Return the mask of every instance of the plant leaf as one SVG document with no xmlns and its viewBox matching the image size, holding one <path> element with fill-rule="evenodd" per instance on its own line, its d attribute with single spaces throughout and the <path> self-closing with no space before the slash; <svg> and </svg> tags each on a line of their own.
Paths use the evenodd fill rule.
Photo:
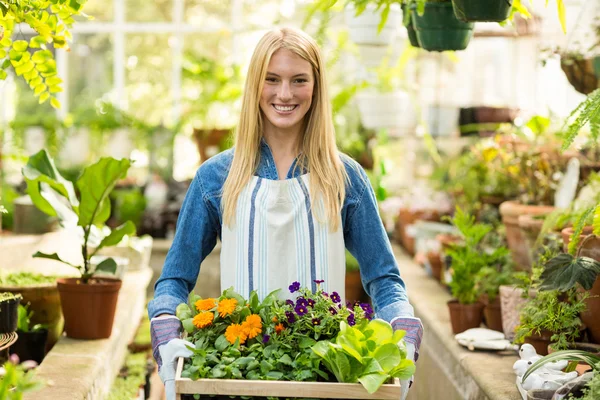
<svg viewBox="0 0 600 400">
<path fill-rule="evenodd" d="M 73 185 L 71 182 L 62 177 L 55 166 L 54 162 L 45 150 L 41 150 L 29 158 L 26 166 L 22 169 L 22 173 L 27 183 L 27 192 L 31 197 L 33 202 L 40 210 L 49 215 L 56 216 L 56 212 L 52 206 L 40 193 L 40 184 L 43 182 L 49 185 L 55 191 L 66 198 L 75 212 L 77 213 L 79 204 Z"/>
<path fill-rule="evenodd" d="M 591 289 L 600 271 L 600 263 L 595 260 L 588 257 L 581 257 L 575 258 L 569 254 L 563 253 L 548 261 L 540 278 L 541 281 L 540 290 L 557 290 L 564 292 L 572 288 L 578 283 L 587 290 Z"/>
<path fill-rule="evenodd" d="M 398 365 L 389 372 L 390 376 L 404 380 L 408 379 L 414 375 L 416 368 L 414 361 L 407 359 L 403 359 Z"/>
<path fill-rule="evenodd" d="M 117 267 L 117 264 L 113 258 L 108 258 L 99 263 L 94 272 L 95 273 L 101 271 L 109 273 L 114 275 L 116 271 Z"/>
<path fill-rule="evenodd" d="M 384 382 L 388 379 L 388 375 L 384 374 L 376 373 L 360 376 L 358 380 L 369 393 L 371 394 L 375 393 Z"/>
<path fill-rule="evenodd" d="M 79 225 L 85 227 L 92 224 L 103 224 L 108 218 L 110 214 L 110 203 L 108 196 L 114 187 L 117 181 L 125 177 L 131 163 L 129 159 L 125 159 L 117 160 L 113 158 L 102 158 L 96 163 L 86 168 L 81 176 L 77 181 L 77 186 L 81 194 L 81 201 L 79 211 Z"/>
<path fill-rule="evenodd" d="M 32 257 L 37 258 L 43 258 L 58 261 L 68 265 L 75 268 L 79 270 L 82 267 L 74 265 L 68 262 L 63 260 L 59 257 L 57 253 L 48 254 L 37 251 L 39 252 L 34 253 Z"/>
<path fill-rule="evenodd" d="M 598 371 L 597 367 L 600 362 L 600 357 L 588 351 L 580 350 L 564 350 L 560 351 L 557 351 L 541 358 L 532 365 L 523 376 L 522 381 L 523 383 L 530 374 L 547 363 L 561 360 L 576 361 L 582 361 L 591 366 L 594 371 Z"/>
<path fill-rule="evenodd" d="M 222 351 L 228 347 L 230 343 L 229 343 L 224 335 L 220 335 L 215 342 L 215 347 L 218 351 Z"/>
<path fill-rule="evenodd" d="M 391 325 L 387 322 L 381 319 L 372 319 L 368 325 L 368 329 L 373 330 L 373 334 L 368 339 L 373 340 L 378 343 L 384 343 L 390 340 L 393 336 L 393 329 Z"/>
<path fill-rule="evenodd" d="M 188 334 L 192 334 L 194 331 L 195 327 L 193 324 L 193 319 L 191 318 L 187 318 L 182 321 L 182 325 L 185 330 Z"/>
<path fill-rule="evenodd" d="M 111 233 L 103 239 L 95 251 L 96 252 L 100 249 L 104 247 L 114 246 L 118 244 L 126 235 L 131 236 L 135 235 L 136 228 L 132 221 L 126 221 L 125 223 L 111 231 Z"/>
<path fill-rule="evenodd" d="M 396 344 L 388 343 L 378 347 L 373 356 L 386 373 L 387 373 L 398 365 L 401 361 L 400 352 Z"/>
</svg>

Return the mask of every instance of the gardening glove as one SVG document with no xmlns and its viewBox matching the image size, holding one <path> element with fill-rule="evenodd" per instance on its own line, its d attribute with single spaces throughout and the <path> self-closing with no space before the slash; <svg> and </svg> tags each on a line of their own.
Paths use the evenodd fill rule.
<svg viewBox="0 0 600 400">
<path fill-rule="evenodd" d="M 406 345 L 407 359 L 413 360 L 415 364 L 418 359 L 420 346 L 423 333 L 423 327 L 419 318 L 409 317 L 400 317 L 392 320 L 391 324 L 395 332 L 398 329 L 406 331 L 404 339 Z M 401 400 L 405 400 L 407 398 L 408 392 L 414 380 L 414 375 L 409 379 L 401 381 L 402 394 L 401 395 Z"/>
<path fill-rule="evenodd" d="M 186 358 L 190 357 L 193 353 L 188 346 L 192 346 L 190 343 L 182 339 L 177 338 L 170 340 L 167 344 L 159 346 L 159 352 L 163 362 L 163 366 L 159 370 L 159 375 L 165 386 L 166 400 L 176 400 L 175 378 L 178 357 L 182 357 Z"/>
<path fill-rule="evenodd" d="M 189 357 L 191 353 L 181 342 L 187 343 L 180 339 L 180 334 L 182 326 L 180 321 L 175 315 L 166 315 L 157 317 L 151 319 L 151 338 L 153 355 L 158 365 L 159 375 L 164 384 L 168 400 L 175 400 L 175 385 L 174 381 L 175 377 L 177 356 Z"/>
</svg>

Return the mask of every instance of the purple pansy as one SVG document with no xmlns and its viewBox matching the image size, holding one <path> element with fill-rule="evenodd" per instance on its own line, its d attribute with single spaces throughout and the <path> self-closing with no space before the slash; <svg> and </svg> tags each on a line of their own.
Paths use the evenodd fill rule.
<svg viewBox="0 0 600 400">
<path fill-rule="evenodd" d="M 296 313 L 300 316 L 305 315 L 308 311 L 306 306 L 304 305 L 297 305 L 295 308 Z"/>
<path fill-rule="evenodd" d="M 326 292 L 322 292 L 322 294 L 321 292 L 322 296 L 327 298 L 328 296 L 329 298 L 329 294 Z"/>
<path fill-rule="evenodd" d="M 286 311 L 285 314 L 287 319 L 289 323 L 294 323 L 296 319 L 294 313 L 290 312 L 291 311 Z"/>
<path fill-rule="evenodd" d="M 300 283 L 296 281 L 289 286 L 289 290 L 292 294 L 300 289 Z"/>
<path fill-rule="evenodd" d="M 268 342 L 270 339 L 270 335 L 264 335 L 262 340 L 263 344 L 269 343 Z"/>
<path fill-rule="evenodd" d="M 324 280 L 314 280 L 315 283 L 319 285 L 320 284 L 324 282 Z"/>
<path fill-rule="evenodd" d="M 350 326 L 354 326 L 355 324 L 355 317 L 353 313 L 352 313 L 347 317 L 347 321 Z"/>
<path fill-rule="evenodd" d="M 293 301 L 289 299 L 287 299 L 286 302 L 287 305 L 293 306 L 295 305 L 294 301 Z"/>
<path fill-rule="evenodd" d="M 338 303 L 341 302 L 341 298 L 339 294 L 338 293 L 334 291 L 335 292 L 332 292 L 330 297 L 331 299 L 334 303 Z"/>
<path fill-rule="evenodd" d="M 307 307 L 308 305 L 308 304 L 307 300 L 303 297 L 299 297 L 296 302 L 296 307 L 300 306 Z"/>
<path fill-rule="evenodd" d="M 312 320 L 312 324 L 313 326 L 320 325 L 320 319 L 318 318 L 313 318 Z"/>
<path fill-rule="evenodd" d="M 336 315 L 337 314 L 337 310 L 333 307 L 330 307 L 329 310 L 332 315 Z"/>
<path fill-rule="evenodd" d="M 312 308 L 313 306 L 314 308 L 315 302 L 313 299 L 308 299 L 307 302 L 308 302 L 308 306 Z"/>
</svg>

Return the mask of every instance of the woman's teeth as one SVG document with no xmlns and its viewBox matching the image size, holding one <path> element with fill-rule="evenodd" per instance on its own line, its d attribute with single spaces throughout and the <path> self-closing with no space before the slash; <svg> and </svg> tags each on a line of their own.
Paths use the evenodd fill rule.
<svg viewBox="0 0 600 400">
<path fill-rule="evenodd" d="M 297 106 L 282 106 L 274 105 L 274 108 L 279 111 L 291 111 Z"/>
</svg>

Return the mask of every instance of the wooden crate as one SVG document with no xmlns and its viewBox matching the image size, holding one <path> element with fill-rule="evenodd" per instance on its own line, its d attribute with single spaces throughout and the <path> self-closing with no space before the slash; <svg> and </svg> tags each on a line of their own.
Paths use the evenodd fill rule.
<svg viewBox="0 0 600 400">
<path fill-rule="evenodd" d="M 186 394 L 247 396 L 268 397 L 295 397 L 329 399 L 368 399 L 399 400 L 401 395 L 401 388 L 399 379 L 395 378 L 393 383 L 382 385 L 376 393 L 369 394 L 361 384 L 329 382 L 304 382 L 282 381 L 246 380 L 224 379 L 200 379 L 196 381 L 181 377 L 184 361 L 183 357 L 178 359 L 175 382 L 177 400 L 181 400 L 181 395 Z"/>
</svg>

